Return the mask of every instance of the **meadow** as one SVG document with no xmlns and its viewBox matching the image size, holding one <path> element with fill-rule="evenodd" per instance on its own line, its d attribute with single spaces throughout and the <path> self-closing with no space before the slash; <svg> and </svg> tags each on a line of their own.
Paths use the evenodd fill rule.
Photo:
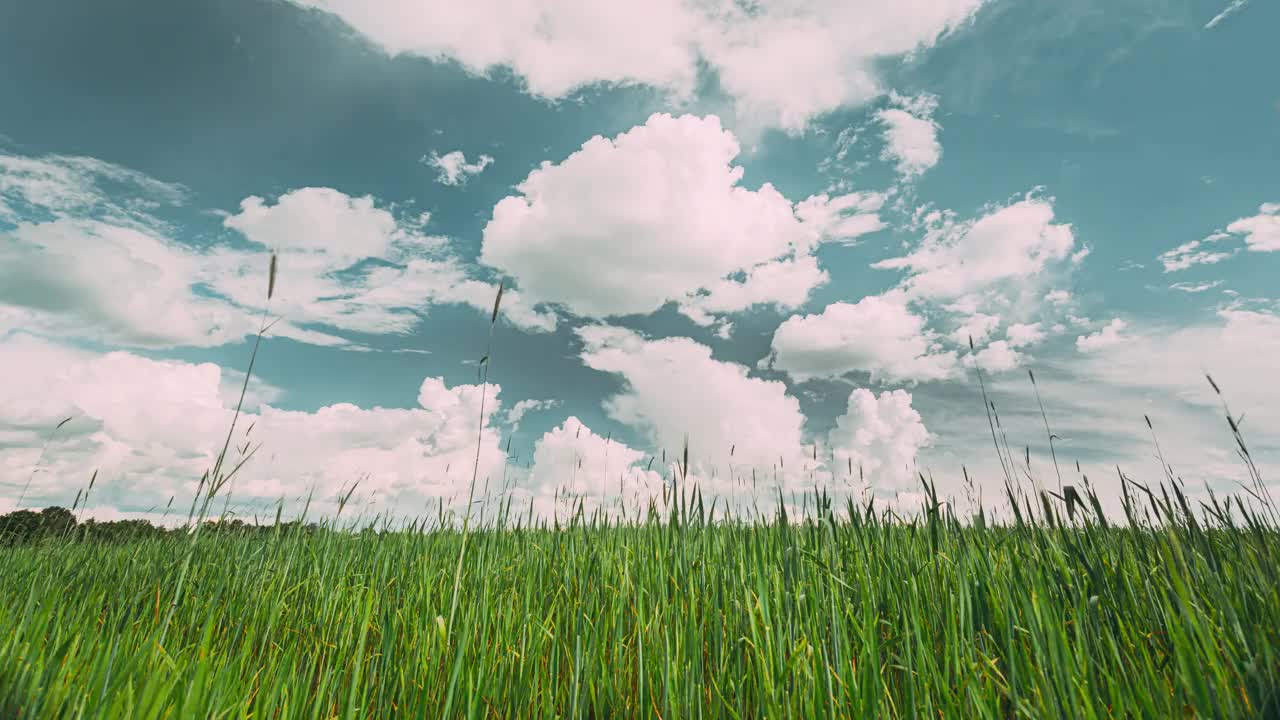
<svg viewBox="0 0 1280 720">
<path fill-rule="evenodd" d="M 822 510 L 805 522 L 705 523 L 695 507 L 645 524 L 615 525 L 600 519 L 560 527 L 350 533 L 296 524 L 263 530 L 168 534 L 142 540 L 94 541 L 67 536 L 5 549 L 0 559 L 0 705 L 6 716 L 109 718 L 681 717 L 1276 717 L 1280 710 L 1280 581 L 1275 560 L 1280 537 L 1259 515 L 1221 508 L 1223 526 L 1210 528 L 1157 496 L 1143 510 L 1161 513 L 1160 526 L 1146 526 L 1133 499 L 1134 527 L 1114 527 L 1092 518 L 992 526 L 958 523 L 944 511 L 897 523 L 857 507 L 844 521 Z M 465 536 L 468 545 L 460 575 L 457 563 Z"/>
<path fill-rule="evenodd" d="M 1107 517 L 1093 487 L 1027 493 L 1010 472 L 998 522 L 984 510 L 961 518 L 922 476 L 925 507 L 913 516 L 814 489 L 801 515 L 727 519 L 687 483 L 687 454 L 664 506 L 628 522 L 582 512 L 550 525 L 508 508 L 488 522 L 419 522 L 406 527 L 321 521 L 246 525 L 212 521 L 211 508 L 237 467 L 215 466 L 202 482 L 186 526 L 169 532 L 133 525 L 113 534 L 71 518 L 0 540 L 0 716 L 30 718 L 381 718 L 491 717 L 832 718 L 1221 718 L 1280 717 L 1280 535 L 1274 507 L 1230 412 L 1227 419 L 1253 483 L 1229 498 L 1190 499 L 1173 474 L 1155 486 L 1120 477 L 1124 517 Z"/>
</svg>

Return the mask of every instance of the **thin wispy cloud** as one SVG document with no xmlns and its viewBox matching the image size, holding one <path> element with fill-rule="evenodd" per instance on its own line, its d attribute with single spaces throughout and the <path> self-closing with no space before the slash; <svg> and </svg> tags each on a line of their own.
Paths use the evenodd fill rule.
<svg viewBox="0 0 1280 720">
<path fill-rule="evenodd" d="M 1204 29 L 1213 29 L 1229 17 L 1235 14 L 1241 10 L 1247 5 L 1249 0 L 1232 0 L 1232 2 L 1205 24 Z"/>
</svg>

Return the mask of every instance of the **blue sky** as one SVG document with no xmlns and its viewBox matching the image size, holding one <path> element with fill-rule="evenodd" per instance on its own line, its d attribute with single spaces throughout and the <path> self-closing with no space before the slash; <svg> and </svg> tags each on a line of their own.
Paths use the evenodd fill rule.
<svg viewBox="0 0 1280 720">
<path fill-rule="evenodd" d="M 366 510 L 406 513 L 464 501 L 478 442 L 482 480 L 551 515 L 566 492 L 595 507 L 634 506 L 657 494 L 686 435 L 706 492 L 747 504 L 751 469 L 792 493 L 816 485 L 912 507 L 924 470 L 961 503 L 963 465 L 991 499 L 1003 482 L 974 375 L 982 368 L 1027 483 L 1058 484 L 1028 369 L 1035 370 L 1066 482 L 1080 482 L 1075 463 L 1107 494 L 1117 493 L 1114 465 L 1148 480 L 1162 475 L 1143 415 L 1150 415 L 1173 469 L 1193 488 L 1232 489 L 1243 474 L 1203 371 L 1218 378 L 1265 469 L 1280 449 L 1276 351 L 1280 349 L 1280 88 L 1273 48 L 1280 7 L 1262 2 L 1131 0 L 1050 5 L 1020 0 L 733 2 L 666 0 L 649 5 L 531 0 L 467 3 L 334 0 L 89 3 L 54 0 L 0 8 L 0 346 L 7 387 L 0 391 L 0 507 L 68 503 L 98 469 L 92 513 L 153 517 L 170 497 L 186 498 L 220 446 L 263 308 L 269 253 L 281 256 L 273 332 L 264 342 L 236 447 L 261 447 L 237 480 L 234 501 L 244 514 L 316 490 L 321 508 L 358 479 Z M 496 285 L 509 285 L 492 339 L 490 389 L 476 386 Z"/>
</svg>

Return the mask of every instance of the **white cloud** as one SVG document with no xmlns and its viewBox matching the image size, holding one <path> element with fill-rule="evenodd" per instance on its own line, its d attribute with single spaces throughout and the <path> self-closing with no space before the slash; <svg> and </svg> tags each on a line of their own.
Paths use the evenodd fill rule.
<svg viewBox="0 0 1280 720">
<path fill-rule="evenodd" d="M 372 196 L 352 197 L 331 188 L 309 187 L 291 191 L 280 196 L 272 206 L 261 197 L 251 195 L 240 202 L 240 212 L 224 218 L 224 225 L 241 233 L 250 241 L 283 253 L 296 253 L 297 258 L 293 265 L 313 265 L 323 270 L 344 269 L 365 258 L 388 256 L 394 243 L 411 241 L 430 247 L 441 245 L 444 240 L 417 235 L 400 225 L 390 211 L 377 207 Z"/>
<path fill-rule="evenodd" d="M 924 318 L 911 311 L 899 293 L 883 296 L 868 296 L 853 304 L 840 302 L 827 306 L 821 314 L 793 316 L 782 323 L 774 334 L 768 363 L 770 367 L 785 372 L 795 381 L 826 377 L 838 377 L 854 371 L 868 371 L 873 381 L 887 382 L 944 379 L 952 375 L 956 367 L 956 353 L 937 348 L 934 334 L 927 330 Z"/>
<path fill-rule="evenodd" d="M 1212 244 L 1231 237 L 1227 233 L 1216 232 L 1200 240 L 1193 240 L 1161 254 L 1157 258 L 1162 264 L 1166 273 L 1184 270 L 1196 265 L 1209 264 L 1215 264 L 1235 255 L 1238 250 L 1234 249 L 1218 251 L 1206 249 Z"/>
<path fill-rule="evenodd" d="M 185 190 L 91 158 L 52 157 L 39 159 L 0 155 L 0 200 L 7 215 L 0 215 L 0 335 L 19 330 L 139 347 L 216 346 L 256 333 L 265 298 L 270 251 L 280 251 L 280 274 L 272 310 L 284 317 L 272 333 L 315 345 L 348 345 L 342 337 L 299 326 L 317 324 L 345 330 L 375 333 L 406 332 L 432 303 L 463 303 L 488 312 L 497 288 L 472 278 L 457 259 L 448 253 L 447 240 L 422 233 L 428 215 L 403 221 L 368 197 L 351 197 L 330 188 L 305 188 L 286 193 L 273 205 L 255 195 L 243 200 L 239 213 L 225 216 L 224 225 L 243 234 L 253 247 L 248 250 L 221 243 L 205 250 L 172 239 L 180 233 L 151 213 L 159 206 L 183 201 Z M 555 314 L 535 310 L 515 291 L 504 298 L 504 316 L 526 330 L 554 329 Z"/>
<path fill-rule="evenodd" d="M 1227 232 L 1244 235 L 1247 248 L 1251 251 L 1264 252 L 1280 251 L 1280 203 L 1267 203 L 1260 206 L 1258 215 L 1239 219 L 1228 225 Z"/>
<path fill-rule="evenodd" d="M 490 165 L 494 160 L 490 155 L 481 154 L 474 163 L 467 163 L 464 153 L 460 150 L 455 150 L 441 156 L 434 152 L 423 158 L 423 162 L 438 170 L 437 182 L 449 186 L 457 186 L 465 184 L 469 178 L 480 173 Z"/>
<path fill-rule="evenodd" d="M 1206 23 L 1204 30 L 1212 29 L 1229 17 L 1244 8 L 1249 0 L 1232 0 L 1227 6 Z"/>
<path fill-rule="evenodd" d="M 1053 279 L 1055 271 L 1066 273 L 1075 244 L 1072 226 L 1054 222 L 1054 210 L 1050 200 L 1029 195 L 1008 206 L 996 208 L 972 223 L 958 223 L 944 216 L 930 219 L 922 245 L 908 255 L 877 262 L 874 267 L 909 271 L 902 285 L 911 297 L 923 300 L 950 300 L 974 307 L 994 306 L 1010 313 L 1021 307 L 1035 308 L 1047 282 Z"/>
<path fill-rule="evenodd" d="M 790 309 L 804 302 L 813 288 L 828 279 L 810 254 L 819 242 L 879 228 L 875 197 L 811 198 L 798 209 L 769 184 L 753 191 L 739 185 L 744 169 L 731 164 L 740 149 L 735 137 L 721 128 L 718 118 L 654 114 L 646 123 L 612 139 L 596 136 L 558 165 L 546 162 L 517 186 L 521 194 L 500 200 L 484 231 L 481 261 L 512 276 L 529 301 L 561 304 L 577 315 L 596 318 L 653 312 L 669 302 L 680 303 L 691 316 L 708 323 L 707 314 L 737 311 L 762 303 Z"/>
<path fill-rule="evenodd" d="M 280 275 L 271 311 L 297 323 L 320 324 L 344 330 L 378 334 L 409 332 L 419 321 L 420 313 L 434 304 L 462 303 L 487 313 L 492 307 L 497 287 L 471 278 L 458 260 L 447 252 L 446 239 L 424 235 L 418 222 L 399 221 L 390 210 L 378 207 L 371 196 L 352 197 L 331 188 L 302 188 L 282 195 L 273 206 L 255 195 L 241 202 L 241 212 L 227 217 L 223 222 L 262 248 L 252 251 L 221 249 L 211 253 L 200 280 L 220 294 L 245 307 L 260 308 L 264 302 L 265 272 L 270 249 L 280 253 Z M 556 327 L 554 314 L 533 310 L 517 291 L 503 297 L 503 315 L 523 329 L 548 330 Z M 371 259 L 383 261 L 374 265 L 364 264 Z"/>
<path fill-rule="evenodd" d="M 974 343 L 980 345 L 984 343 L 988 336 L 1000 326 L 1000 317 L 978 313 L 964 319 L 959 327 L 951 333 L 951 338 L 957 345 L 966 345 L 971 339 Z"/>
<path fill-rule="evenodd" d="M 1211 319 L 1186 326 L 1130 324 L 1124 328 L 1123 342 L 1097 347 L 1092 352 L 1044 356 L 1034 374 L 1040 398 L 1024 373 L 988 377 L 986 391 L 997 407 L 1019 470 L 1023 464 L 1023 448 L 1030 448 L 1033 474 L 1046 486 L 1057 485 L 1039 407 L 1042 400 L 1056 441 L 1056 453 L 1065 483 L 1080 485 L 1075 461 L 1094 484 L 1111 519 L 1119 518 L 1121 491 L 1115 468 L 1151 486 L 1165 478 L 1144 415 L 1151 419 L 1165 458 L 1193 497 L 1202 497 L 1206 483 L 1221 496 L 1234 494 L 1251 501 L 1235 482 L 1247 480 L 1218 397 L 1204 378 L 1208 371 L 1221 388 L 1264 476 L 1273 486 L 1280 468 L 1280 386 L 1272 381 L 1276 354 L 1280 352 L 1280 318 L 1273 313 L 1227 309 Z M 988 510 L 1001 503 L 1003 474 L 993 455 L 981 404 L 962 399 L 950 410 L 935 398 L 930 402 L 933 443 L 922 454 L 921 465 L 955 473 L 962 463 L 985 490 Z M 963 494 L 958 477 L 940 471 L 943 494 Z"/>
<path fill-rule="evenodd" d="M 1242 248 L 1236 247 L 1217 249 L 1224 240 L 1231 240 L 1235 236 L 1243 236 L 1244 249 L 1253 252 L 1269 252 L 1280 251 L 1280 203 L 1263 203 L 1255 215 L 1238 219 L 1228 225 L 1224 231 L 1217 231 L 1200 240 L 1189 241 L 1158 256 L 1166 273 L 1184 270 L 1197 265 L 1215 264 L 1235 256 Z"/>
<path fill-rule="evenodd" d="M 1217 409 L 1221 403 L 1203 377 L 1206 372 L 1211 373 L 1226 395 L 1236 413 L 1246 415 L 1250 434 L 1269 437 L 1273 444 L 1280 440 L 1280 385 L 1273 382 L 1275 358 L 1280 351 L 1280 317 L 1273 313 L 1231 309 L 1219 310 L 1213 321 L 1182 327 L 1128 327 L 1124 342 L 1101 346 L 1083 360 L 1083 370 L 1088 376 L 1111 385 L 1160 390 L 1200 408 Z"/>
<path fill-rule="evenodd" d="M 884 490 L 915 487 L 914 462 L 919 451 L 928 444 L 930 436 L 919 413 L 913 408 L 911 394 L 903 390 L 885 391 L 877 397 L 873 392 L 859 388 L 850 393 L 846 413 L 836 418 L 836 425 L 828 436 L 840 469 L 852 466 L 854 474 L 860 470 L 872 487 Z"/>
<path fill-rule="evenodd" d="M 907 98 L 891 91 L 890 100 L 894 106 L 879 111 L 876 116 L 883 126 L 884 147 L 883 158 L 896 163 L 897 172 L 906 180 L 913 180 L 938 163 L 942 153 L 942 147 L 937 138 L 939 127 L 932 117 L 937 107 L 937 97 L 927 94 Z"/>
<path fill-rule="evenodd" d="M 180 185 L 161 182 L 136 171 L 93 158 L 77 156 L 50 155 L 38 158 L 14 155 L 0 152 L 0 222 L 16 223 L 19 213 L 38 212 L 40 220 L 85 215 L 120 223 L 128 223 L 141 213 L 160 205 L 176 205 L 184 201 L 188 191 Z M 113 191 L 109 193 L 103 188 L 105 184 L 113 185 Z"/>
<path fill-rule="evenodd" d="M 1096 333 L 1076 338 L 1076 346 L 1082 352 L 1092 352 L 1118 344 L 1123 342 L 1124 338 L 1121 334 L 1127 326 L 1127 322 L 1119 318 L 1114 318 Z"/>
<path fill-rule="evenodd" d="M 1173 283 L 1168 288 L 1183 292 L 1190 293 L 1201 293 L 1219 286 L 1223 283 L 1220 279 L 1216 281 L 1196 283 L 1185 282 Z"/>
<path fill-rule="evenodd" d="M 526 414 L 555 408 L 560 406 L 563 402 L 553 399 L 525 399 L 517 402 L 511 407 L 506 416 L 506 423 L 511 426 L 513 432 L 518 430 L 519 424 Z"/>
<path fill-rule="evenodd" d="M 557 515 L 562 519 L 573 514 L 580 505 L 587 516 L 600 509 L 615 518 L 620 514 L 620 503 L 632 519 L 646 509 L 650 500 L 661 507 L 661 493 L 664 481 L 661 474 L 642 465 L 646 455 L 624 444 L 595 434 L 575 417 L 569 417 L 562 425 L 544 434 L 535 445 L 533 462 L 528 485 L 537 515 L 544 518 Z"/>
<path fill-rule="evenodd" d="M 1045 337 L 1045 333 L 1040 323 L 1031 323 L 1029 324 L 1012 324 L 1007 328 L 1006 333 L 1009 347 L 1014 348 L 1028 347 L 1039 343 Z"/>
<path fill-rule="evenodd" d="M 796 204 L 795 213 L 803 222 L 823 233 L 826 240 L 832 240 L 846 245 L 855 243 L 861 236 L 881 230 L 888 227 L 879 214 L 887 198 L 886 193 L 874 192 L 851 192 L 846 194 L 834 196 L 824 193 L 812 196 Z"/>
<path fill-rule="evenodd" d="M 49 430 L 64 417 L 73 418 L 51 441 L 29 495 L 35 500 L 67 506 L 95 468 L 99 471 L 95 493 L 105 504 L 163 505 L 172 494 L 188 507 L 199 476 L 212 465 L 230 424 L 233 407 L 217 365 L 151 360 L 120 351 L 98 355 L 22 336 L 0 341 L 0 373 L 25 380 L 0 388 L 0 431 L 14 440 L 0 450 L 0 483 L 7 488 L 27 482 Z M 424 512 L 427 499 L 465 501 L 478 440 L 481 444 L 480 479 L 497 476 L 503 463 L 498 434 L 490 422 L 500 408 L 497 385 L 489 385 L 481 431 L 480 386 L 447 386 L 435 377 L 422 382 L 417 407 L 408 409 L 363 408 L 339 403 L 311 412 L 286 411 L 266 405 L 242 416 L 232 444 L 261 443 L 261 448 L 235 479 L 234 501 L 293 499 L 314 490 L 321 505 L 360 479 L 360 496 L 376 493 L 382 508 L 412 514 Z"/>
<path fill-rule="evenodd" d="M 201 267 L 200 258 L 189 250 L 149 231 L 88 220 L 59 219 L 37 224 L 22 223 L 10 232 L 0 233 L 0 302 L 22 312 L 11 327 L 138 346 L 214 346 L 237 340 L 256 331 L 255 319 L 219 298 L 198 295 L 191 290 Z M 257 292 L 265 293 L 265 279 Z"/>
<path fill-rule="evenodd" d="M 907 382 L 949 379 L 960 367 L 956 350 L 967 350 L 970 338 L 981 349 L 1003 325 L 1011 335 L 984 348 L 977 361 L 992 371 L 1012 369 L 1026 360 L 1019 350 L 1038 343 L 1044 336 L 1040 323 L 1050 322 L 1072 304 L 1067 290 L 1048 290 L 1053 284 L 1067 279 L 1079 263 L 1072 226 L 1055 222 L 1051 200 L 1031 194 L 1006 206 L 989 207 L 979 219 L 962 223 L 954 212 L 922 207 L 915 212 L 909 228 L 923 232 L 923 240 L 907 255 L 874 263 L 873 267 L 907 271 L 897 287 L 881 295 L 865 297 L 857 303 L 833 303 L 820 314 L 792 316 L 776 330 L 767 364 L 798 381 L 821 377 L 835 378 L 857 371 L 868 372 L 873 382 Z M 943 335 L 936 327 L 950 328 Z"/>
<path fill-rule="evenodd" d="M 967 355 L 964 362 L 966 366 L 971 367 L 975 365 L 982 370 L 991 373 L 1001 373 L 1015 369 L 1021 365 L 1025 359 L 1025 355 L 1015 350 L 1010 342 L 1005 340 L 998 340 L 974 354 Z"/>
<path fill-rule="evenodd" d="M 49 156 L 37 158 L 0 154 L 0 336 L 19 330 L 136 346 L 217 345 L 240 339 L 256 330 L 255 320 L 221 298 L 194 292 L 202 260 L 196 252 L 169 239 L 167 226 L 149 213 L 158 207 L 183 202 L 186 190 L 122 167 L 85 157 Z M 279 332 L 322 342 L 328 339 L 318 334 L 311 336 L 292 325 L 280 325 Z"/>
<path fill-rule="evenodd" d="M 650 85 L 681 99 L 693 95 L 701 62 L 718 75 L 719 85 L 734 101 L 738 114 L 762 126 L 801 129 L 814 117 L 840 107 L 865 102 L 883 92 L 875 66 L 879 59 L 901 56 L 933 45 L 940 37 L 965 23 L 983 0 L 923 0 L 894 4 L 863 0 L 853 3 L 830 0 L 803 3 L 775 0 L 750 5 L 692 0 L 662 0 L 642 5 L 615 0 L 596 3 L 569 2 L 565 0 L 483 0 L 460 5 L 438 0 L 294 0 L 297 4 L 334 13 L 389 52 L 455 60 L 474 73 L 486 73 L 499 66 L 511 68 L 535 95 L 558 99 L 593 83 Z"/>
<path fill-rule="evenodd" d="M 590 368 L 618 375 L 624 382 L 624 390 L 608 399 L 605 406 L 611 418 L 640 429 L 657 449 L 665 449 L 670 459 L 682 451 L 686 435 L 689 440 L 691 461 L 705 475 L 729 462 L 737 468 L 756 468 L 767 473 L 780 462 L 785 470 L 799 470 L 804 460 L 802 432 L 804 421 L 797 399 L 789 395 L 783 382 L 751 378 L 745 366 L 713 359 L 711 349 L 688 338 L 647 339 L 629 330 L 605 326 L 588 326 L 577 331 L 584 344 L 582 360 Z"/>
</svg>

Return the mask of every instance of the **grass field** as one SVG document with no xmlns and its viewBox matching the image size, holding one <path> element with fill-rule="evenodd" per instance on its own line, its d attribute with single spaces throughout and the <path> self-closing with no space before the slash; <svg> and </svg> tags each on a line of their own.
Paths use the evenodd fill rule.
<svg viewBox="0 0 1280 720">
<path fill-rule="evenodd" d="M 941 511 L 909 523 L 886 523 L 856 507 L 851 518 L 745 526 L 701 523 L 697 509 L 638 526 L 609 526 L 599 520 L 562 528 L 471 531 L 459 576 L 461 531 L 362 533 L 291 530 L 183 534 L 119 543 L 58 539 L 7 549 L 0 557 L 0 683 L 6 716 L 122 718 L 651 717 L 1277 717 L 1280 711 L 1280 583 L 1276 562 L 1280 536 L 1258 516 L 1215 508 L 1231 526 L 1209 529 L 1185 515 L 1175 499 L 1130 500 L 1135 523 L 1144 511 L 1159 514 L 1162 528 L 1108 528 L 1091 518 L 985 527 L 981 521 L 961 527 Z"/>
</svg>

